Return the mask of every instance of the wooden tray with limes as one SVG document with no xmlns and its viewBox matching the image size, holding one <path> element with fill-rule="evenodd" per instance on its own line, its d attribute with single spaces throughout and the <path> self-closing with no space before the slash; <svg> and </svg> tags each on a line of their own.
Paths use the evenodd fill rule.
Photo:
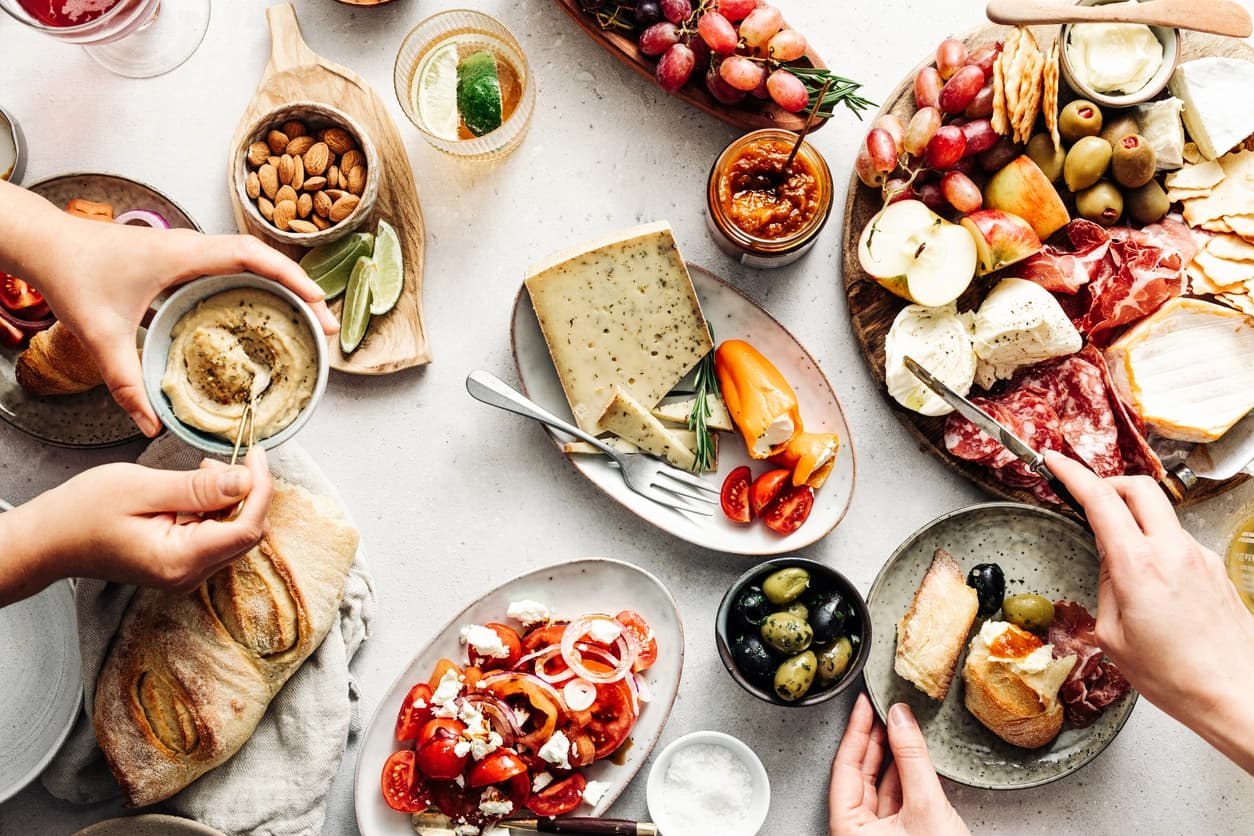
<svg viewBox="0 0 1254 836">
<path fill-rule="evenodd" d="M 425 237 L 425 228 L 416 188 L 404 145 L 385 105 L 371 87 L 356 74 L 319 56 L 303 40 L 292 4 L 284 3 L 266 9 L 273 51 L 254 95 L 246 109 L 231 144 L 228 178 L 249 125 L 281 105 L 296 101 L 319 101 L 347 112 L 369 133 L 377 149 L 381 173 L 376 206 L 360 231 L 374 231 L 379 218 L 390 222 L 400 237 L 404 264 L 404 288 L 398 303 L 389 313 L 373 318 L 362 344 L 349 356 L 341 351 L 338 337 L 329 340 L 331 367 L 347 373 L 367 375 L 384 374 L 430 362 L 431 356 L 424 321 L 421 298 Z M 244 213 L 235 187 L 229 190 L 238 230 L 263 237 L 256 222 Z M 303 247 L 275 246 L 297 260 L 304 254 Z M 338 315 L 342 300 L 332 304 Z"/>
</svg>

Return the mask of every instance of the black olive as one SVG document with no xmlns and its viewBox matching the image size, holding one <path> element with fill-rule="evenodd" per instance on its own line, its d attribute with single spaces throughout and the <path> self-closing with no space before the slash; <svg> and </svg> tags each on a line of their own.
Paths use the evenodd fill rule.
<svg viewBox="0 0 1254 836">
<path fill-rule="evenodd" d="M 971 569 L 965 582 L 977 592 L 978 600 L 978 615 L 982 618 L 988 618 L 994 614 L 1000 609 L 1005 593 L 1005 580 L 1003 571 L 1000 566 L 994 563 L 978 564 Z"/>
<path fill-rule="evenodd" d="M 760 625 L 772 612 L 773 608 L 760 586 L 754 585 L 746 588 L 741 594 L 735 605 L 735 611 L 742 618 L 744 622 L 755 627 Z"/>
<path fill-rule="evenodd" d="M 820 644 L 826 644 L 840 637 L 844 630 L 848 612 L 845 600 L 839 593 L 831 592 L 826 596 L 819 599 L 809 613 L 809 621 L 814 633 L 814 642 Z"/>
<path fill-rule="evenodd" d="M 738 636 L 733 641 L 732 652 L 733 658 L 738 668 L 745 677 L 751 681 L 760 684 L 772 681 L 778 664 L 775 657 L 764 643 L 758 636 L 750 634 Z"/>
</svg>

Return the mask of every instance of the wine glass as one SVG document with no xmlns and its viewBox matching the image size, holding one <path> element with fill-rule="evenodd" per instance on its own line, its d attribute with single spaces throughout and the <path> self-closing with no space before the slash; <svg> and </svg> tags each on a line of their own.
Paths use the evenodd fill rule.
<svg viewBox="0 0 1254 836">
<path fill-rule="evenodd" d="M 0 9 L 27 26 L 63 42 L 83 45 L 86 52 L 103 67 L 119 75 L 140 78 L 161 75 L 181 65 L 195 52 L 207 31 L 210 14 L 210 0 L 77 0 L 0 0 Z"/>
</svg>

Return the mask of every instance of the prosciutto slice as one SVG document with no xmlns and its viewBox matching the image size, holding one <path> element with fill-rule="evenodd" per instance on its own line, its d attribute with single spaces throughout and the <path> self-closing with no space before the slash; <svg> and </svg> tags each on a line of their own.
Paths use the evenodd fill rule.
<svg viewBox="0 0 1254 836">
<path fill-rule="evenodd" d="M 1018 268 L 1019 277 L 1034 281 L 1053 293 L 1074 294 L 1104 271 L 1113 269 L 1113 265 L 1107 260 L 1111 240 L 1110 236 L 1103 227 L 1091 221 L 1080 219 L 1068 224 L 1063 233 L 1070 243 L 1070 249 L 1046 245 L 1041 251 L 1022 262 Z"/>
<path fill-rule="evenodd" d="M 1048 631 L 1048 643 L 1052 645 L 1054 659 L 1076 654 L 1077 662 L 1058 692 L 1064 704 L 1064 713 L 1067 720 L 1074 727 L 1083 728 L 1095 721 L 1107 707 L 1119 699 L 1131 689 L 1130 684 L 1114 664 L 1107 659 L 1096 642 L 1095 631 L 1096 622 L 1083 605 L 1070 601 L 1063 600 L 1054 603 L 1055 615 Z"/>
</svg>

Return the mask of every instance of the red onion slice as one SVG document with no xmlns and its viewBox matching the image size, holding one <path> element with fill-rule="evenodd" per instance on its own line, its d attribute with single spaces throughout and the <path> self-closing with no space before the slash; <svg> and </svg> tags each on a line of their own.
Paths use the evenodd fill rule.
<svg viewBox="0 0 1254 836">
<path fill-rule="evenodd" d="M 606 684 L 618 681 L 631 672 L 637 654 L 622 636 L 623 626 L 615 619 L 607 615 L 593 614 L 574 620 L 563 633 L 561 644 L 562 656 L 575 674 L 591 683 Z M 615 648 L 621 648 L 623 652 L 617 659 L 607 651 L 584 642 L 594 624 L 607 621 L 619 632 L 614 644 Z M 585 654 L 594 658 L 598 657 L 609 664 L 611 670 L 603 672 L 590 670 L 582 661 Z"/>
<path fill-rule="evenodd" d="M 597 698 L 596 686 L 591 683 L 581 679 L 573 679 L 564 686 L 562 693 L 568 707 L 573 711 L 582 711 L 591 707 L 595 702 Z"/>
<path fill-rule="evenodd" d="M 137 209 L 120 214 L 115 219 L 116 224 L 127 225 L 134 221 L 156 229 L 170 229 L 170 223 L 158 213 L 148 210 Z"/>
</svg>

